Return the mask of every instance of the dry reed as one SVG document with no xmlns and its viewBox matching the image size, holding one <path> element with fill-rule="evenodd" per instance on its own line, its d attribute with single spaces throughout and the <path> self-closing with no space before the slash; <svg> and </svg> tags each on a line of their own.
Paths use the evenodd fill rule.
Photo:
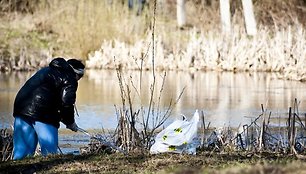
<svg viewBox="0 0 306 174">
<path fill-rule="evenodd" d="M 205 130 L 202 131 L 206 133 L 201 135 L 202 144 L 200 149 L 205 150 L 211 150 L 213 154 L 213 152 L 234 152 L 232 151 L 241 152 L 247 152 L 247 155 L 259 155 L 264 152 L 274 153 L 279 154 L 294 154 L 298 158 L 305 159 L 305 146 L 306 140 L 304 134 L 306 129 L 304 124 L 298 111 L 298 103 L 295 98 L 293 109 L 289 107 L 288 120 L 284 127 L 280 125 L 277 127 L 269 125 L 271 112 L 267 117 L 267 110 L 262 107 L 262 113 L 248 124 L 241 126 L 237 129 L 225 127 L 220 128 L 216 129 L 215 128 L 209 129 L 204 127 Z"/>
<path fill-rule="evenodd" d="M 0 161 L 6 161 L 12 158 L 13 144 L 13 139 L 11 131 L 10 131 L 6 129 L 1 129 L 0 132 Z"/>
<path fill-rule="evenodd" d="M 156 47 L 154 51 L 156 59 L 156 69 L 182 70 L 210 70 L 249 71 L 268 71 L 281 72 L 284 78 L 305 81 L 305 32 L 303 24 L 304 18 L 303 4 L 298 1 L 286 2 L 279 0 L 274 1 L 260 0 L 254 4 L 255 13 L 257 17 L 259 34 L 253 38 L 246 37 L 243 27 L 243 19 L 241 13 L 241 3 L 232 2 L 233 32 L 231 36 L 227 37 L 220 35 L 220 18 L 218 9 L 218 1 L 208 1 L 204 3 L 199 1 L 187 1 L 186 4 L 188 24 L 185 30 L 176 29 L 175 12 L 175 3 L 163 3 L 159 1 L 156 14 Z M 134 11 L 129 11 L 126 3 L 115 1 L 99 1 L 95 0 L 89 1 L 77 1 L 73 0 L 61 1 L 54 1 L 40 0 L 40 5 L 35 5 L 35 12 L 28 14 L 13 13 L 7 16 L 14 16 L 12 21 L 4 24 L 10 29 L 19 29 L 24 33 L 35 32 L 43 34 L 42 41 L 50 35 L 57 36 L 56 45 L 49 45 L 44 51 L 43 58 L 39 55 L 30 56 L 32 45 L 24 48 L 19 48 L 20 52 L 10 52 L 11 66 L 5 65 L 4 70 L 10 68 L 21 70 L 26 69 L 33 69 L 37 67 L 46 65 L 46 62 L 39 64 L 34 59 L 42 60 L 53 56 L 80 57 L 88 60 L 88 68 L 110 68 L 115 69 L 118 65 L 128 69 L 136 69 L 139 62 L 143 62 L 143 69 L 150 69 L 150 58 L 152 54 L 152 43 L 150 43 L 152 2 L 148 3 L 141 16 L 136 16 Z M 146 59 L 140 60 L 147 51 L 149 54 Z M 114 56 L 117 60 L 116 64 L 112 61 Z M 10 47 L 20 46 L 11 43 Z"/>
<path fill-rule="evenodd" d="M 204 33 L 195 29 L 189 32 L 189 40 L 185 49 L 178 49 L 168 50 L 160 37 L 157 37 L 155 54 L 156 58 L 156 68 L 162 70 L 181 70 L 185 71 L 194 70 L 213 70 L 236 71 L 257 71 L 280 72 L 285 79 L 290 79 L 304 81 L 306 80 L 306 57 L 305 30 L 301 27 L 285 29 L 271 33 L 268 29 L 262 28 L 256 37 L 250 38 L 239 32 L 234 32 L 229 36 L 218 35 L 212 32 Z M 150 61 L 152 56 L 152 47 L 147 43 L 151 43 L 147 40 L 138 41 L 131 45 L 117 40 L 109 41 L 104 41 L 100 49 L 89 55 L 89 59 L 86 63 L 89 68 L 107 68 L 111 69 L 117 67 L 121 67 L 125 69 L 138 69 L 138 63 L 142 61 L 144 69 L 151 69 L 152 65 Z M 146 52 L 147 47 L 149 47 L 148 55 L 146 59 L 142 60 L 143 56 Z M 114 63 L 112 58 L 114 56 L 118 59 Z"/>
</svg>

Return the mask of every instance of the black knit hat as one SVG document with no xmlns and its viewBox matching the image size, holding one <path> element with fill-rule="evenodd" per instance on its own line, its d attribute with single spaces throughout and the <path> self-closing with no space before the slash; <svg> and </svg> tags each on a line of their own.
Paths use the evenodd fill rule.
<svg viewBox="0 0 306 174">
<path fill-rule="evenodd" d="M 84 74 L 85 65 L 79 60 L 75 59 L 70 59 L 67 61 L 70 66 L 71 66 L 75 73 L 82 77 Z"/>
</svg>

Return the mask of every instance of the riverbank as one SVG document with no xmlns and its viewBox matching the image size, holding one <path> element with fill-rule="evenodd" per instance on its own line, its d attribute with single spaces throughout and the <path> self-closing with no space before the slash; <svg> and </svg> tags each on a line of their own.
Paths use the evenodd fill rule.
<svg viewBox="0 0 306 174">
<path fill-rule="evenodd" d="M 153 15 L 153 3 L 148 3 L 140 16 L 135 15 L 135 10 L 128 9 L 127 4 L 116 2 L 111 3 L 107 2 L 91 1 L 89 3 L 69 1 L 42 1 L 34 8 L 25 12 L 16 10 L 6 11 L 1 15 L 0 40 L 0 71 L 23 70 L 34 70 L 46 65 L 51 58 L 58 56 L 80 58 L 87 62 L 87 68 L 108 69 L 122 68 L 127 69 L 151 69 L 153 55 L 156 63 L 155 68 L 160 70 L 199 71 L 250 71 L 279 72 L 283 78 L 301 81 L 306 81 L 305 59 L 306 55 L 305 41 L 304 10 L 305 3 L 297 0 L 288 2 L 264 0 L 254 2 L 254 9 L 258 27 L 258 34 L 254 37 L 248 37 L 245 33 L 243 21 L 241 4 L 232 2 L 232 13 L 233 29 L 231 34 L 223 35 L 220 30 L 220 20 L 218 2 L 213 0 L 206 4 L 195 1 L 186 1 L 187 17 L 187 26 L 182 29 L 176 27 L 175 4 L 157 4 L 156 16 Z M 153 31 L 156 44 L 153 52 L 152 35 Z M 156 19 L 154 31 L 152 29 L 153 16 Z"/>
<path fill-rule="evenodd" d="M 178 154 L 171 153 L 153 154 L 149 154 L 148 149 L 142 148 L 137 148 L 125 154 L 119 152 L 115 150 L 103 150 L 106 144 L 94 144 L 95 138 L 83 142 L 80 135 L 67 130 L 61 130 L 61 133 L 66 133 L 70 139 L 66 139 L 67 145 L 72 145 L 71 140 L 74 142 L 79 141 L 90 150 L 80 154 L 69 154 L 55 155 L 47 157 L 36 156 L 17 161 L 8 160 L 0 163 L 0 171 L 3 173 L 100 173 L 272 173 L 302 173 L 306 171 L 305 159 L 306 160 L 304 145 L 305 143 L 304 137 L 305 129 L 304 123 L 299 115 L 298 102 L 295 100 L 295 107 L 289 109 L 288 121 L 288 125 L 276 125 L 272 123 L 271 111 L 268 116 L 267 113 L 263 108 L 263 113 L 254 119 L 250 124 L 242 126 L 236 129 L 228 127 L 218 128 L 212 127 L 210 123 L 205 122 L 203 114 L 203 124 L 199 130 L 199 138 L 195 141 L 203 140 L 203 146 L 197 148 L 196 155 Z M 96 132 L 100 130 L 91 130 L 91 132 Z M 63 147 L 61 143 L 59 148 Z"/>
</svg>

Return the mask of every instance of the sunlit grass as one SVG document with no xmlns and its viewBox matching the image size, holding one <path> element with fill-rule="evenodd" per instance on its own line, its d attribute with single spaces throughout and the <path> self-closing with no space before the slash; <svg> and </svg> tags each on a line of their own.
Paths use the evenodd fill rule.
<svg viewBox="0 0 306 174">
<path fill-rule="evenodd" d="M 91 1 L 83 1 L 68 0 L 64 1 L 52 1 L 49 8 L 45 9 L 37 13 L 44 17 L 40 19 L 46 26 L 51 27 L 53 31 L 59 34 L 59 39 L 65 43 L 64 49 L 70 50 L 67 54 L 85 59 L 89 52 L 100 47 L 103 40 L 108 40 L 116 38 L 120 38 L 124 42 L 130 43 L 134 41 L 134 39 L 143 33 L 146 27 L 144 20 L 145 16 L 139 16 L 131 15 L 128 10 L 127 7 L 116 1 L 111 4 L 106 1 L 99 1 L 95 0 Z"/>
<path fill-rule="evenodd" d="M 248 158 L 242 154 L 228 155 L 217 154 L 213 156 L 203 153 L 196 155 L 163 154 L 157 155 L 135 154 L 125 157 L 120 154 L 113 154 L 109 155 L 103 154 L 95 154 L 79 156 L 67 155 L 60 155 L 45 157 L 26 158 L 26 159 L 18 161 L 9 161 L 0 163 L 0 167 L 1 171 L 8 171 L 18 173 L 22 171 L 30 171 L 31 169 L 39 173 L 99 173 L 182 173 L 303 173 L 306 169 L 305 162 L 288 157 L 264 158 L 266 157 L 258 158 L 254 157 Z"/>
<path fill-rule="evenodd" d="M 187 17 L 187 26 L 181 31 L 176 25 L 176 18 L 175 3 L 163 4 L 158 1 L 156 14 L 155 35 L 156 45 L 155 50 L 156 68 L 174 70 L 215 70 L 238 71 L 270 71 L 283 73 L 283 78 L 298 80 L 305 80 L 305 30 L 303 25 L 299 23 L 304 17 L 299 9 L 295 10 L 294 4 L 281 1 L 262 1 L 254 2 L 254 7 L 258 25 L 258 35 L 252 38 L 248 37 L 245 33 L 241 8 L 241 4 L 232 2 L 232 15 L 233 29 L 231 34 L 227 37 L 221 34 L 219 8 L 218 2 L 212 1 L 211 5 L 190 1 L 186 1 Z M 32 55 L 32 49 L 43 50 L 51 57 L 59 56 L 76 57 L 85 60 L 89 59 L 87 67 L 98 68 L 114 68 L 120 66 L 127 69 L 137 69 L 140 59 L 144 59 L 144 68 L 149 69 L 152 55 L 152 32 L 153 8 L 152 3 L 145 7 L 143 13 L 137 17 L 136 10 L 129 10 L 126 3 L 124 4 L 120 1 L 79 0 L 47 1 L 42 0 L 40 4 L 33 14 L 29 13 L 12 13 L 2 18 L 1 30 L 12 32 L 7 37 L 1 36 L 1 39 L 13 44 L 2 44 L 7 46 L 13 60 L 19 61 L 20 50 L 24 49 L 25 61 L 29 61 L 33 57 L 43 57 L 36 54 Z M 292 10 L 284 9 L 283 4 Z M 118 62 L 114 65 L 114 57 Z"/>
</svg>

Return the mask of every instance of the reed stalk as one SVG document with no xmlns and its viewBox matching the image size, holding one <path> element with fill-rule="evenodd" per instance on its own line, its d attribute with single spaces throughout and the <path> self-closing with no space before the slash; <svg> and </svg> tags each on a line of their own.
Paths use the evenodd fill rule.
<svg viewBox="0 0 306 174">
<path fill-rule="evenodd" d="M 0 132 L 0 161 L 6 161 L 12 159 L 13 149 L 13 139 L 12 132 L 10 130 L 6 129 L 1 129 Z"/>
<path fill-rule="evenodd" d="M 165 83 L 166 72 L 162 78 L 162 83 L 159 89 L 156 79 L 155 67 L 156 58 L 155 53 L 157 52 L 156 47 L 155 19 L 156 13 L 156 0 L 155 0 L 153 13 L 151 37 L 152 41 L 148 40 L 150 46 L 146 54 L 142 53 L 141 55 L 135 56 L 133 60 L 140 73 L 140 78 L 135 80 L 139 80 L 139 87 L 136 86 L 137 82 L 130 76 L 128 80 L 121 70 L 127 66 L 122 66 L 122 60 L 120 56 L 115 58 L 113 62 L 117 68 L 117 76 L 119 81 L 122 103 L 122 108 L 116 108 L 120 110 L 119 114 L 120 121 L 117 130 L 117 139 L 118 145 L 123 147 L 127 151 L 139 149 L 141 150 L 150 148 L 157 129 L 161 127 L 171 114 L 173 108 L 177 103 L 181 96 L 184 90 L 180 94 L 174 103 L 171 99 L 169 104 L 165 109 L 165 111 L 160 108 L 161 100 Z M 149 61 L 152 71 L 151 83 L 148 90 L 144 91 L 145 90 L 141 83 L 143 79 L 142 72 L 148 67 L 142 67 L 145 61 Z M 143 104 L 143 99 L 140 97 L 147 91 L 149 92 L 144 94 L 148 96 L 148 106 L 146 109 Z M 140 101 L 138 110 L 136 101 Z M 148 53 L 153 56 L 145 57 Z M 138 62 L 140 62 L 140 67 L 138 63 Z"/>
<path fill-rule="evenodd" d="M 156 36 L 156 52 L 151 52 L 148 57 L 156 56 L 156 61 L 152 62 L 145 60 L 143 62 L 143 67 L 146 69 L 169 70 L 179 70 L 183 71 L 202 70 L 241 71 L 254 71 L 277 72 L 281 74 L 281 78 L 302 81 L 306 81 L 306 69 L 305 71 L 306 53 L 305 30 L 301 27 L 290 28 L 272 32 L 265 28 L 261 28 L 257 37 L 249 38 L 238 31 L 233 31 L 232 35 L 228 37 L 223 37 L 219 33 L 210 32 L 206 33 L 195 29 L 189 31 L 189 38 L 185 48 L 169 50 L 160 37 Z M 115 67 L 109 58 L 116 54 L 119 59 L 118 62 L 124 69 L 137 69 L 137 65 L 132 61 L 125 60 L 126 55 L 130 55 L 135 58 L 143 56 L 144 49 L 140 46 L 145 43 L 146 40 L 140 40 L 133 44 L 128 44 L 110 41 L 106 41 L 102 44 L 101 49 L 90 55 L 86 65 L 90 68 L 110 68 Z M 108 47 L 112 43 L 113 47 Z M 153 62 L 156 65 L 152 67 Z"/>
</svg>

